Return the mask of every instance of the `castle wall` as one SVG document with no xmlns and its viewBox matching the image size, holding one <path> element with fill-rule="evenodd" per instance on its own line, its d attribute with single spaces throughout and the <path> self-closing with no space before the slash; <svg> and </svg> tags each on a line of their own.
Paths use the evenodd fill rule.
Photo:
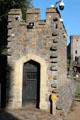
<svg viewBox="0 0 80 120">
<path fill-rule="evenodd" d="M 74 61 L 75 61 L 75 57 L 79 57 L 80 55 L 80 36 L 78 35 L 72 35 L 74 36 L 70 36 L 71 48 L 71 60 Z"/>
<path fill-rule="evenodd" d="M 40 20 L 40 9 L 30 8 L 27 11 L 27 17 L 26 22 L 22 20 L 22 16 L 21 11 L 16 9 L 12 9 L 9 13 L 8 18 L 8 46 L 7 44 L 8 50 L 8 54 L 7 61 L 8 59 L 7 72 L 7 107 L 10 108 L 21 108 L 22 106 L 22 94 L 23 70 L 23 64 L 29 60 L 33 60 L 39 63 L 41 67 L 41 73 L 42 73 L 40 77 L 41 86 L 40 87 L 41 91 L 40 92 L 40 109 L 45 109 L 43 110 L 49 111 L 50 103 L 49 98 L 53 90 L 56 94 L 57 96 L 57 100 L 56 107 L 59 102 L 59 89 L 61 89 L 67 84 L 66 71 L 66 32 L 64 26 L 62 21 L 61 23 L 61 18 L 59 12 L 56 8 L 47 8 L 46 11 L 46 20 Z M 29 24 L 32 24 L 30 23 L 34 23 L 33 28 L 29 28 Z"/>
</svg>

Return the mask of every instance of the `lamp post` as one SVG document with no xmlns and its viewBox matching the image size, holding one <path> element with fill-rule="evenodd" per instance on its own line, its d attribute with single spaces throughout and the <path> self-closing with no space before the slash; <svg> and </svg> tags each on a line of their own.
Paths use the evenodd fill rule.
<svg viewBox="0 0 80 120">
<path fill-rule="evenodd" d="M 60 3 L 59 5 L 59 9 L 62 10 L 64 9 L 64 4 L 63 0 L 61 0 L 57 1 L 54 5 L 51 5 L 51 7 L 56 7 L 57 4 Z"/>
</svg>

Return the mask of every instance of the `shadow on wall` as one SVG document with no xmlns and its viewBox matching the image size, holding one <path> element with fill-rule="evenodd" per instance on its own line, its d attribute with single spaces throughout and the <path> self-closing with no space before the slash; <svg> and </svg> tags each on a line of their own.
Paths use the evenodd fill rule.
<svg viewBox="0 0 80 120">
<path fill-rule="evenodd" d="M 1 92 L 0 90 L 1 96 L 0 95 L 1 99 L 0 97 L 1 100 L 1 108 L 4 108 L 6 105 L 6 72 L 7 60 L 7 56 L 5 55 L 1 55 L 0 53 L 0 78 L 1 90 L 0 88 Z"/>
<path fill-rule="evenodd" d="M 7 105 L 9 100 L 10 86 L 10 82 L 9 79 L 10 81 L 11 67 L 7 65 L 7 56 L 5 55 L 0 54 L 0 87 L 1 85 L 0 94 L 1 92 L 0 98 L 1 102 L 0 100 L 1 103 L 0 104 L 1 108 L 5 108 L 6 107 L 6 103 Z M 7 71 L 8 73 L 8 79 L 7 76 Z M 7 85 L 7 83 L 8 83 L 8 84 Z M 6 95 L 6 93 L 7 93 L 7 94 Z"/>
<path fill-rule="evenodd" d="M 10 86 L 12 85 L 10 85 L 12 81 L 10 81 L 11 71 L 12 70 L 10 66 L 9 67 L 8 62 L 6 68 L 7 68 L 6 71 L 6 100 L 5 107 L 7 107 L 7 105 L 9 102 L 9 100 L 12 100 L 13 96 L 10 90 Z"/>
<path fill-rule="evenodd" d="M 0 120 L 20 120 L 20 119 L 14 116 L 10 113 L 3 110 L 0 110 Z"/>
<path fill-rule="evenodd" d="M 52 105 L 51 94 L 49 98 L 50 104 L 50 114 L 54 113 L 53 112 L 52 109 Z"/>
<path fill-rule="evenodd" d="M 0 56 L 0 78 L 1 92 L 0 90 L 1 94 L 1 97 L 0 95 L 1 99 L 1 108 L 5 108 L 10 101 L 11 100 L 12 100 L 14 96 L 12 95 L 10 87 L 11 87 L 12 82 L 13 82 L 15 81 L 10 81 L 11 73 L 12 69 L 7 63 L 7 56 L 1 55 Z M 33 61 L 29 61 L 29 64 L 30 62 L 32 66 L 33 65 L 37 67 L 38 67 L 38 69 L 37 76 L 35 77 L 39 77 L 35 79 L 38 79 L 37 86 L 37 91 L 36 95 L 37 93 L 36 104 L 36 108 L 39 108 L 40 92 L 40 65 L 37 63 Z M 24 88 L 26 87 L 24 86 L 23 86 Z"/>
</svg>

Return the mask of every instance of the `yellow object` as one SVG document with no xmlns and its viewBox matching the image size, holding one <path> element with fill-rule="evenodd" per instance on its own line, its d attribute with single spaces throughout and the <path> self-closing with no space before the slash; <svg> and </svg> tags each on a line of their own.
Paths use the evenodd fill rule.
<svg viewBox="0 0 80 120">
<path fill-rule="evenodd" d="M 56 94 L 52 94 L 51 96 L 51 100 L 56 100 Z"/>
</svg>

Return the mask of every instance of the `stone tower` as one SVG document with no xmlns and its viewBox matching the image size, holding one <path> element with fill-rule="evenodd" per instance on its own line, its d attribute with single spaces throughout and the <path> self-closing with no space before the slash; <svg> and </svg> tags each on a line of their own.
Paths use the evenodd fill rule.
<svg viewBox="0 0 80 120">
<path fill-rule="evenodd" d="M 27 11 L 27 16 L 26 21 L 22 20 L 22 17 L 21 10 L 17 9 L 13 9 L 9 11 L 8 18 L 8 46 L 7 44 L 8 50 L 8 54 L 7 61 L 8 59 L 7 78 L 7 107 L 10 108 L 20 108 L 25 104 L 30 101 L 35 103 L 38 107 L 39 108 L 43 110 L 49 111 L 50 104 L 50 100 L 49 99 L 52 92 L 55 92 L 58 97 L 57 96 L 57 101 L 56 105 L 58 108 L 59 98 L 59 89 L 62 89 L 62 85 L 63 86 L 67 83 L 66 76 L 66 45 L 66 31 L 63 22 L 61 21 L 61 17 L 59 11 L 55 8 L 47 8 L 46 11 L 46 20 L 40 20 L 40 9 L 36 8 L 29 8 Z"/>
<path fill-rule="evenodd" d="M 79 57 L 80 55 L 80 35 L 72 35 L 71 37 L 70 35 L 70 40 L 71 52 L 71 61 L 75 61 L 76 57 Z"/>
</svg>

